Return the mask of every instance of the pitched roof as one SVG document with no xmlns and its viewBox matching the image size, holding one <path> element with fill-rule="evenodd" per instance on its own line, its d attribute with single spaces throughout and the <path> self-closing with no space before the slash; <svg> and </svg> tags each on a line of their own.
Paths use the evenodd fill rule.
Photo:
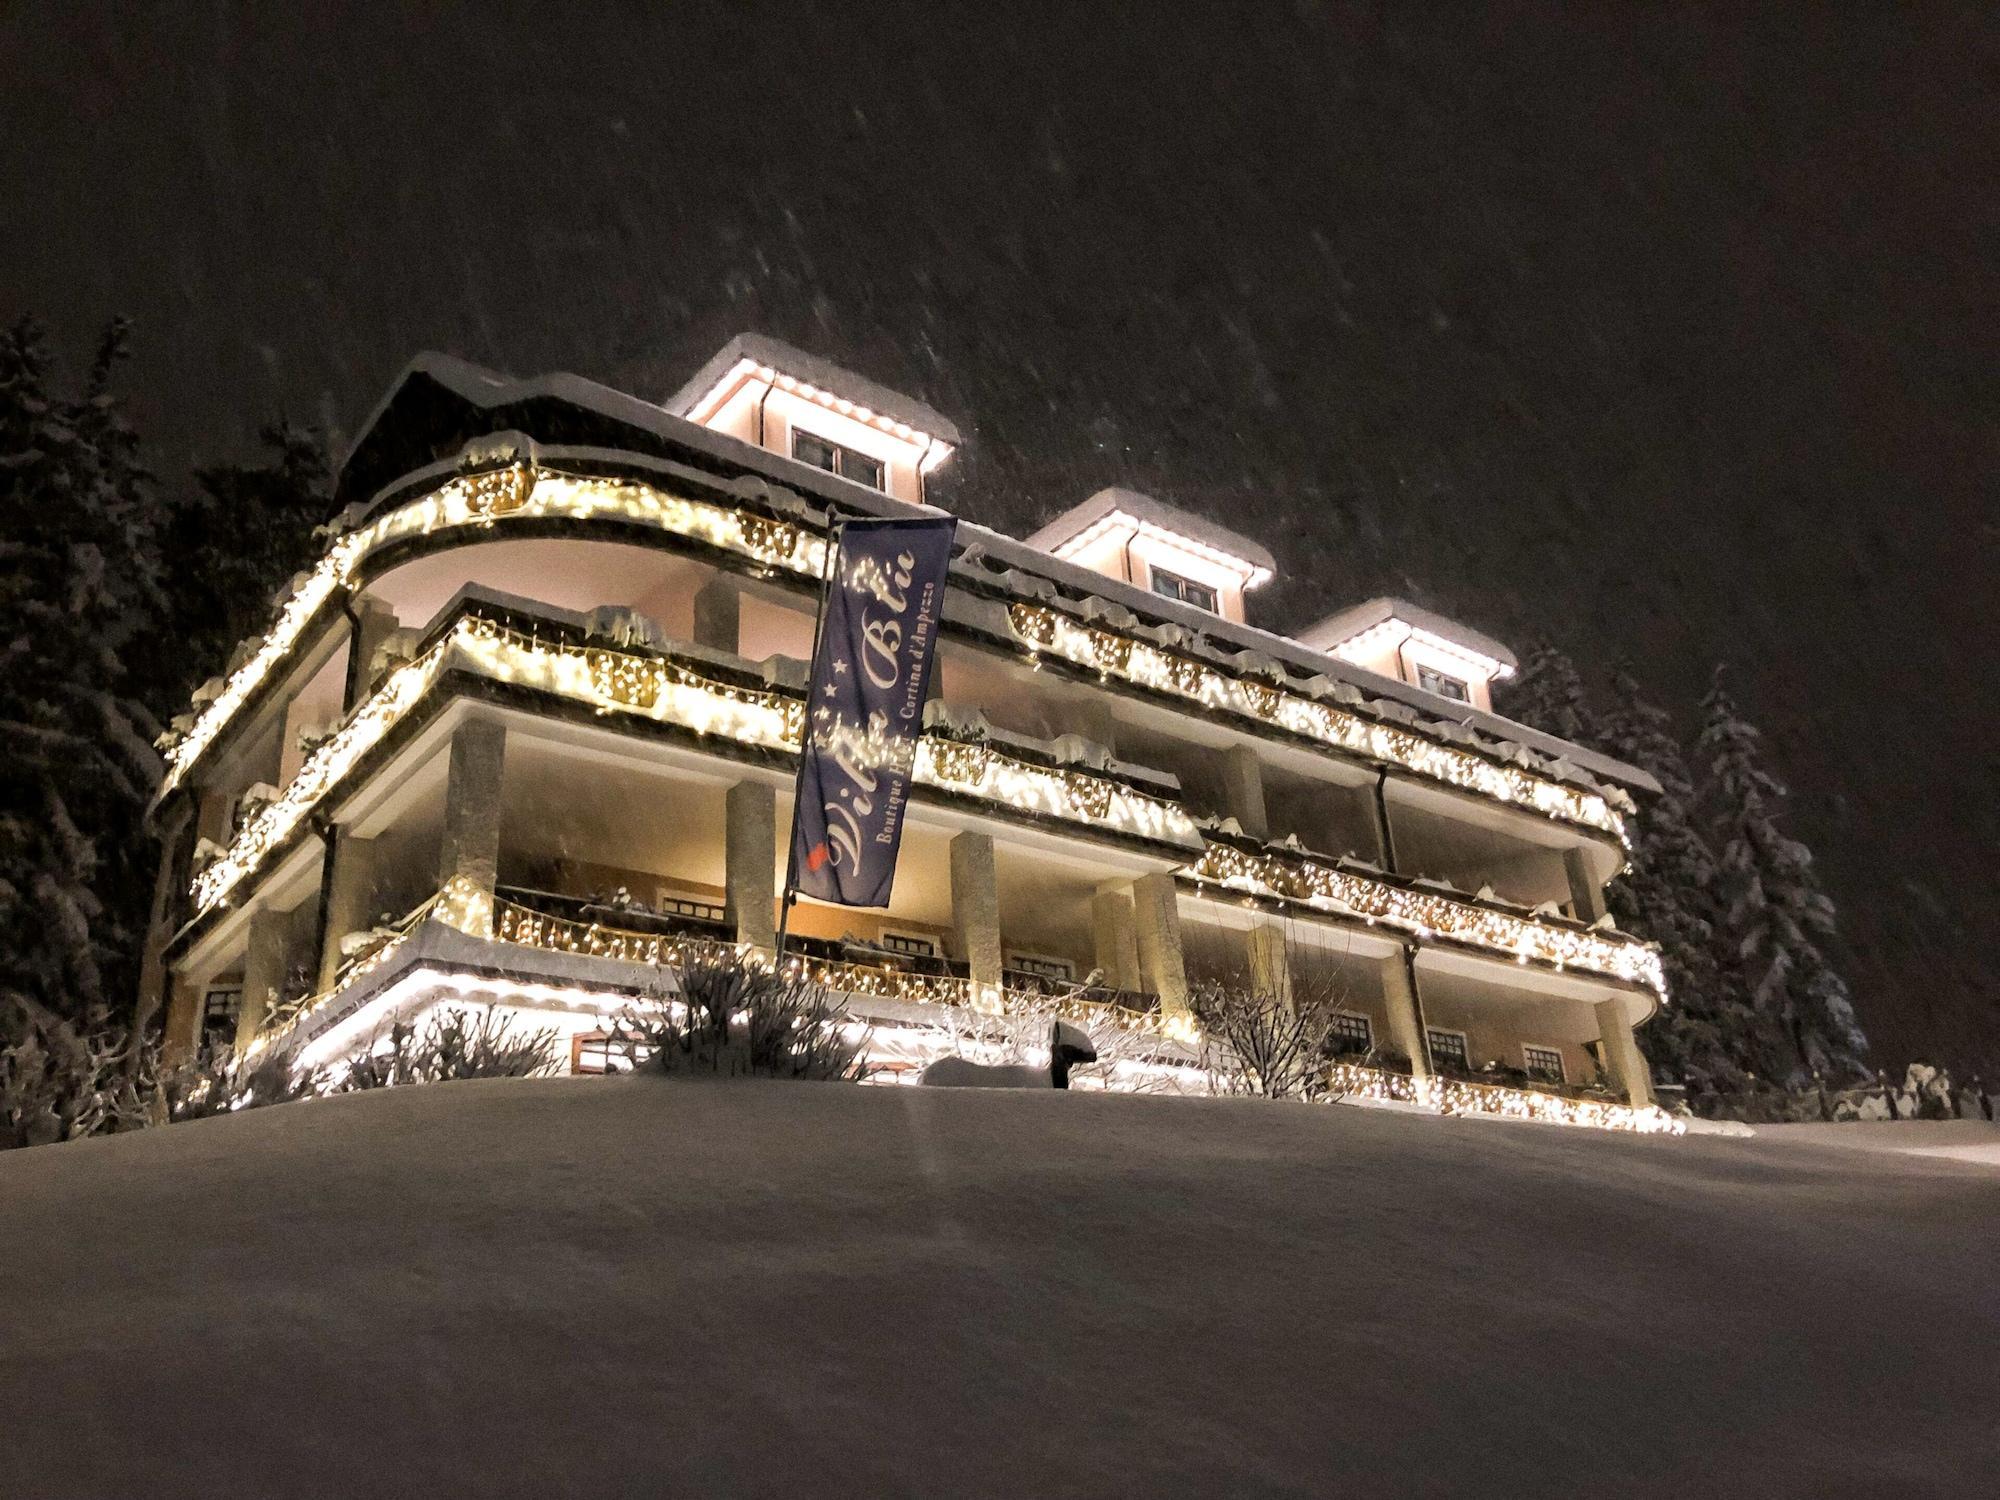
<svg viewBox="0 0 2000 1500">
<path fill-rule="evenodd" d="M 767 335 L 746 332 L 737 334 L 662 405 L 671 415 L 684 416 L 740 363 L 747 360 L 791 376 L 956 447 L 963 443 L 959 432 L 951 420 L 927 404 L 890 389 L 827 360 Z"/>
</svg>

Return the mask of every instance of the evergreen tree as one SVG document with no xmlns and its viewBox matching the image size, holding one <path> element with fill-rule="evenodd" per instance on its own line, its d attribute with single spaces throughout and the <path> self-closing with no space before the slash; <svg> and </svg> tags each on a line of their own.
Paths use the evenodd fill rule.
<svg viewBox="0 0 2000 1500">
<path fill-rule="evenodd" d="M 280 420 L 262 433 L 269 458 L 258 464 L 216 466 L 196 471 L 196 489 L 176 504 L 164 530 L 163 551 L 174 586 L 170 602 L 171 626 L 158 645 L 157 670 L 149 674 L 162 691 L 154 706 L 163 717 L 185 711 L 191 691 L 208 677 L 223 673 L 237 644 L 269 627 L 273 596 L 296 572 L 313 564 L 321 549 L 313 533 L 332 514 L 331 472 L 320 435 Z"/>
<path fill-rule="evenodd" d="M 65 400 L 49 390 L 51 360 L 40 330 L 26 320 L 0 336 L 0 1027 L 20 1025 L 33 1008 L 94 1024 L 130 1003 L 154 855 L 139 823 L 160 768 L 150 742 L 155 725 L 136 697 L 128 666 L 134 648 L 156 630 L 161 596 L 154 558 L 155 496 L 110 381 L 126 350 L 127 328 L 121 321 L 107 331 L 80 398 Z"/>
<path fill-rule="evenodd" d="M 1725 687 L 1720 665 L 1703 705 L 1704 724 L 1696 749 L 1708 776 L 1703 795 L 1712 811 L 1714 844 L 1720 851 L 1722 915 L 1720 953 L 1725 976 L 1754 1013 L 1763 1074 L 1794 1086 L 1804 1085 L 1815 1071 L 1837 1081 L 1864 1073 L 1867 1042 L 1856 1021 L 1846 986 L 1828 955 L 1837 942 L 1834 906 L 1820 888 L 1809 850 L 1777 827 L 1783 788 L 1762 764 L 1759 732 L 1743 718 Z"/>
<path fill-rule="evenodd" d="M 1593 745 L 1598 735 L 1596 717 L 1576 666 L 1564 652 L 1546 642 L 1535 645 L 1516 677 L 1503 686 L 1500 707 L 1511 719 L 1580 745 Z"/>
<path fill-rule="evenodd" d="M 1601 749 L 1649 773 L 1662 787 L 1659 796 L 1648 799 L 1635 822 L 1629 872 L 1608 889 L 1608 904 L 1620 928 L 1659 942 L 1670 1001 L 1658 1018 L 1637 1034 L 1642 1049 L 1655 1069 L 1695 1085 L 1727 1090 L 1742 1088 L 1746 1071 L 1757 1067 L 1750 1010 L 1724 985 L 1715 949 L 1722 915 L 1716 895 L 1717 861 L 1698 824 L 1696 788 L 1685 751 L 1669 713 L 1646 699 L 1636 679 L 1622 666 L 1613 674 L 1614 706 L 1602 723 Z"/>
</svg>

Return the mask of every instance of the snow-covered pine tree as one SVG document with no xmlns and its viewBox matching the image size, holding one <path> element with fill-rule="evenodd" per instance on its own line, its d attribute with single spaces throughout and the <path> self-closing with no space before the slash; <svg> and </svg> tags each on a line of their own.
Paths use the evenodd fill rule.
<svg viewBox="0 0 2000 1500">
<path fill-rule="evenodd" d="M 158 625 L 160 594 L 155 567 L 153 491 L 110 381 L 126 350 L 127 326 L 115 322 L 106 333 L 80 398 L 64 400 L 49 390 L 51 360 L 41 330 L 26 320 L 0 335 L 0 1009 L 21 1025 L 29 1001 L 58 1016 L 93 1026 L 130 1005 L 153 860 L 139 820 L 160 768 L 150 743 L 154 728 L 128 671 L 128 655 Z"/>
<path fill-rule="evenodd" d="M 1838 943 L 1834 906 L 1820 887 L 1808 848 L 1780 831 L 1777 819 L 1785 790 L 1763 766 L 1759 732 L 1743 718 L 1724 684 L 1724 669 L 1719 665 L 1703 707 L 1704 722 L 1696 754 L 1706 773 L 1701 795 L 1712 817 L 1711 837 L 1720 854 L 1722 913 L 1719 952 L 1724 971 L 1755 1015 L 1763 1075 L 1799 1087 L 1816 1071 L 1835 1083 L 1865 1074 L 1867 1042 L 1856 1020 L 1845 983 L 1834 967 L 1829 951 Z"/>
<path fill-rule="evenodd" d="M 1498 708 L 1510 718 L 1566 740 L 1585 745 L 1595 745 L 1598 731 L 1596 716 L 1577 668 L 1568 655 L 1545 641 L 1534 646 L 1518 674 L 1502 686 Z"/>
<path fill-rule="evenodd" d="M 1731 1091 L 1744 1086 L 1746 1072 L 1759 1068 L 1750 1010 L 1723 982 L 1715 948 L 1722 915 L 1716 892 L 1717 860 L 1699 828 L 1694 778 L 1670 713 L 1648 700 L 1631 671 L 1622 665 L 1613 673 L 1613 706 L 1602 722 L 1599 748 L 1653 775 L 1662 793 L 1647 800 L 1635 822 L 1629 872 L 1607 890 L 1608 905 L 1619 927 L 1660 943 L 1670 999 L 1662 1014 L 1637 1034 L 1641 1046 L 1655 1070 L 1698 1086 Z"/>
<path fill-rule="evenodd" d="M 268 627 L 274 591 L 316 560 L 320 548 L 312 533 L 332 514 L 331 473 L 321 435 L 280 420 L 261 433 L 268 457 L 260 464 L 215 466 L 196 471 L 196 489 L 177 501 L 163 530 L 163 550 L 170 578 L 201 581 L 199 587 L 175 587 L 169 602 L 172 626 L 164 635 L 158 670 L 150 675 L 162 685 L 165 696 L 152 704 L 163 718 L 185 709 L 190 691 L 207 677 L 222 673 L 236 644 Z"/>
</svg>

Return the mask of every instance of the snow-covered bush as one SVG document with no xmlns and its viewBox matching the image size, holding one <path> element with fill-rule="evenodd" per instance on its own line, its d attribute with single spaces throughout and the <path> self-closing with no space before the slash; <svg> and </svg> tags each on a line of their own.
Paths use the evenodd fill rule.
<svg viewBox="0 0 2000 1500">
<path fill-rule="evenodd" d="M 1097 1060 L 1076 1066 L 1070 1087 L 1141 1093 L 1171 1093 L 1181 1091 L 1172 1071 L 1151 1066 L 1159 1043 L 1147 1033 L 1104 1021 L 1096 1022 L 1074 1002 L 1092 980 L 1045 995 L 1011 994 L 1006 1012 L 995 1014 L 965 1006 L 938 1007 L 940 1029 L 948 1039 L 941 1052 L 981 1063 L 1044 1066 L 1049 1062 L 1049 1041 L 1053 1023 L 1061 1019 L 1081 1028 L 1090 1038 Z"/>
<path fill-rule="evenodd" d="M 247 1063 L 238 1058 L 231 1042 L 205 1037 L 191 1054 L 160 1072 L 165 1121 L 174 1123 L 220 1115 L 247 1108 L 301 1101 L 322 1095 L 328 1090 L 325 1070 L 301 1065 L 290 1048 L 266 1047 Z"/>
<path fill-rule="evenodd" d="M 859 1080 L 866 1072 L 858 1059 L 866 1038 L 849 1023 L 844 1004 L 823 986 L 796 976 L 782 975 L 732 956 L 688 962 L 653 986 L 645 999 L 621 1014 L 613 1024 L 609 1050 L 624 1053 L 639 1067 L 670 1074 Z"/>
<path fill-rule="evenodd" d="M 124 1027 L 103 1022 L 88 1026 L 71 1022 L 24 997 L 0 998 L 0 1149 L 45 1144 L 143 1127 L 152 1122 L 157 1105 L 155 1056 L 145 1040 Z"/>
<path fill-rule="evenodd" d="M 337 1087 L 342 1091 L 471 1079 L 540 1076 L 556 1070 L 558 1033 L 552 1028 L 524 1032 L 489 1008 L 477 1017 L 464 1008 L 433 1013 L 422 1031 L 398 1021 L 357 1059 Z"/>
</svg>

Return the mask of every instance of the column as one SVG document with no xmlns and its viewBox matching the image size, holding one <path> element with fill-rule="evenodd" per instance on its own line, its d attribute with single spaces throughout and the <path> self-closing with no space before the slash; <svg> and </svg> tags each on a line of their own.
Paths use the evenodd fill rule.
<svg viewBox="0 0 2000 1500">
<path fill-rule="evenodd" d="M 1398 952 L 1384 961 L 1381 971 L 1381 978 L 1390 1046 L 1410 1057 L 1413 1077 L 1419 1081 L 1429 1078 L 1431 1071 L 1421 1012 L 1406 951 Z"/>
<path fill-rule="evenodd" d="M 1591 873 L 1587 852 L 1579 848 L 1565 850 L 1563 857 L 1570 893 L 1572 910 L 1581 921 L 1594 922 L 1607 913 L 1603 888 Z"/>
<path fill-rule="evenodd" d="M 1175 885 L 1171 873 L 1160 873 L 1142 877 L 1132 885 L 1137 946 L 1142 986 L 1159 994 L 1163 1019 L 1171 1021 L 1192 1019 L 1186 978 Z"/>
<path fill-rule="evenodd" d="M 960 955 L 968 964 L 976 1004 L 999 1005 L 1003 963 L 995 850 L 991 836 L 967 831 L 956 836 L 950 845 L 950 872 L 954 931 Z"/>
<path fill-rule="evenodd" d="M 491 905 L 497 880 L 500 843 L 505 740 L 505 727 L 491 720 L 472 719 L 458 725 L 451 742 L 438 885 L 451 899 L 447 904 L 459 925 L 474 936 L 491 937 Z"/>
<path fill-rule="evenodd" d="M 1235 819 L 1245 833 L 1260 839 L 1269 837 L 1269 827 L 1261 770 L 1254 747 L 1238 745 L 1224 751 L 1222 757 L 1224 800 L 1227 815 Z"/>
<path fill-rule="evenodd" d="M 382 601 L 365 596 L 354 603 L 357 622 L 351 626 L 350 649 L 344 695 L 344 706 L 350 709 L 367 696 L 372 682 L 372 665 L 376 653 L 386 638 L 398 628 L 398 619 L 393 609 Z"/>
<path fill-rule="evenodd" d="M 737 942 L 774 950 L 777 942 L 774 908 L 776 893 L 776 792 L 773 786 L 759 781 L 744 781 L 731 786 L 726 796 L 726 848 L 725 901 Z"/>
<path fill-rule="evenodd" d="M 1278 922 L 1255 919 L 1248 935 L 1248 957 L 1252 990 L 1258 996 L 1274 999 L 1289 1008 L 1294 1002 L 1287 933 Z"/>
<path fill-rule="evenodd" d="M 322 872 L 323 889 L 318 940 L 319 948 L 315 992 L 324 992 L 332 987 L 342 961 L 341 944 L 346 935 L 372 926 L 374 889 L 371 841 L 337 827 L 331 830 Z"/>
<path fill-rule="evenodd" d="M 1623 1001 L 1613 999 L 1596 1003 L 1596 1009 L 1602 1053 L 1611 1085 L 1624 1095 L 1633 1107 L 1645 1107 L 1654 1103 L 1648 1066 L 1638 1047 L 1632 1028 L 1625 1019 Z"/>
<path fill-rule="evenodd" d="M 740 591 L 736 580 L 728 574 L 717 573 L 695 593 L 693 601 L 693 637 L 696 645 L 740 655 Z"/>
<path fill-rule="evenodd" d="M 1101 889 L 1092 898 L 1092 913 L 1096 967 L 1102 971 L 1104 984 L 1121 990 L 1136 991 L 1142 989 L 1133 903 L 1127 890 L 1115 886 Z"/>
<path fill-rule="evenodd" d="M 204 985 L 192 976 L 174 973 L 168 981 L 169 993 L 162 1035 L 162 1052 L 164 1060 L 171 1064 L 189 1060 L 195 1051 L 199 1038 Z"/>
<path fill-rule="evenodd" d="M 285 962 L 291 925 L 291 916 L 260 909 L 251 915 L 236 1038 L 236 1049 L 239 1054 L 245 1050 L 257 1033 L 279 996 L 285 979 Z"/>
</svg>

